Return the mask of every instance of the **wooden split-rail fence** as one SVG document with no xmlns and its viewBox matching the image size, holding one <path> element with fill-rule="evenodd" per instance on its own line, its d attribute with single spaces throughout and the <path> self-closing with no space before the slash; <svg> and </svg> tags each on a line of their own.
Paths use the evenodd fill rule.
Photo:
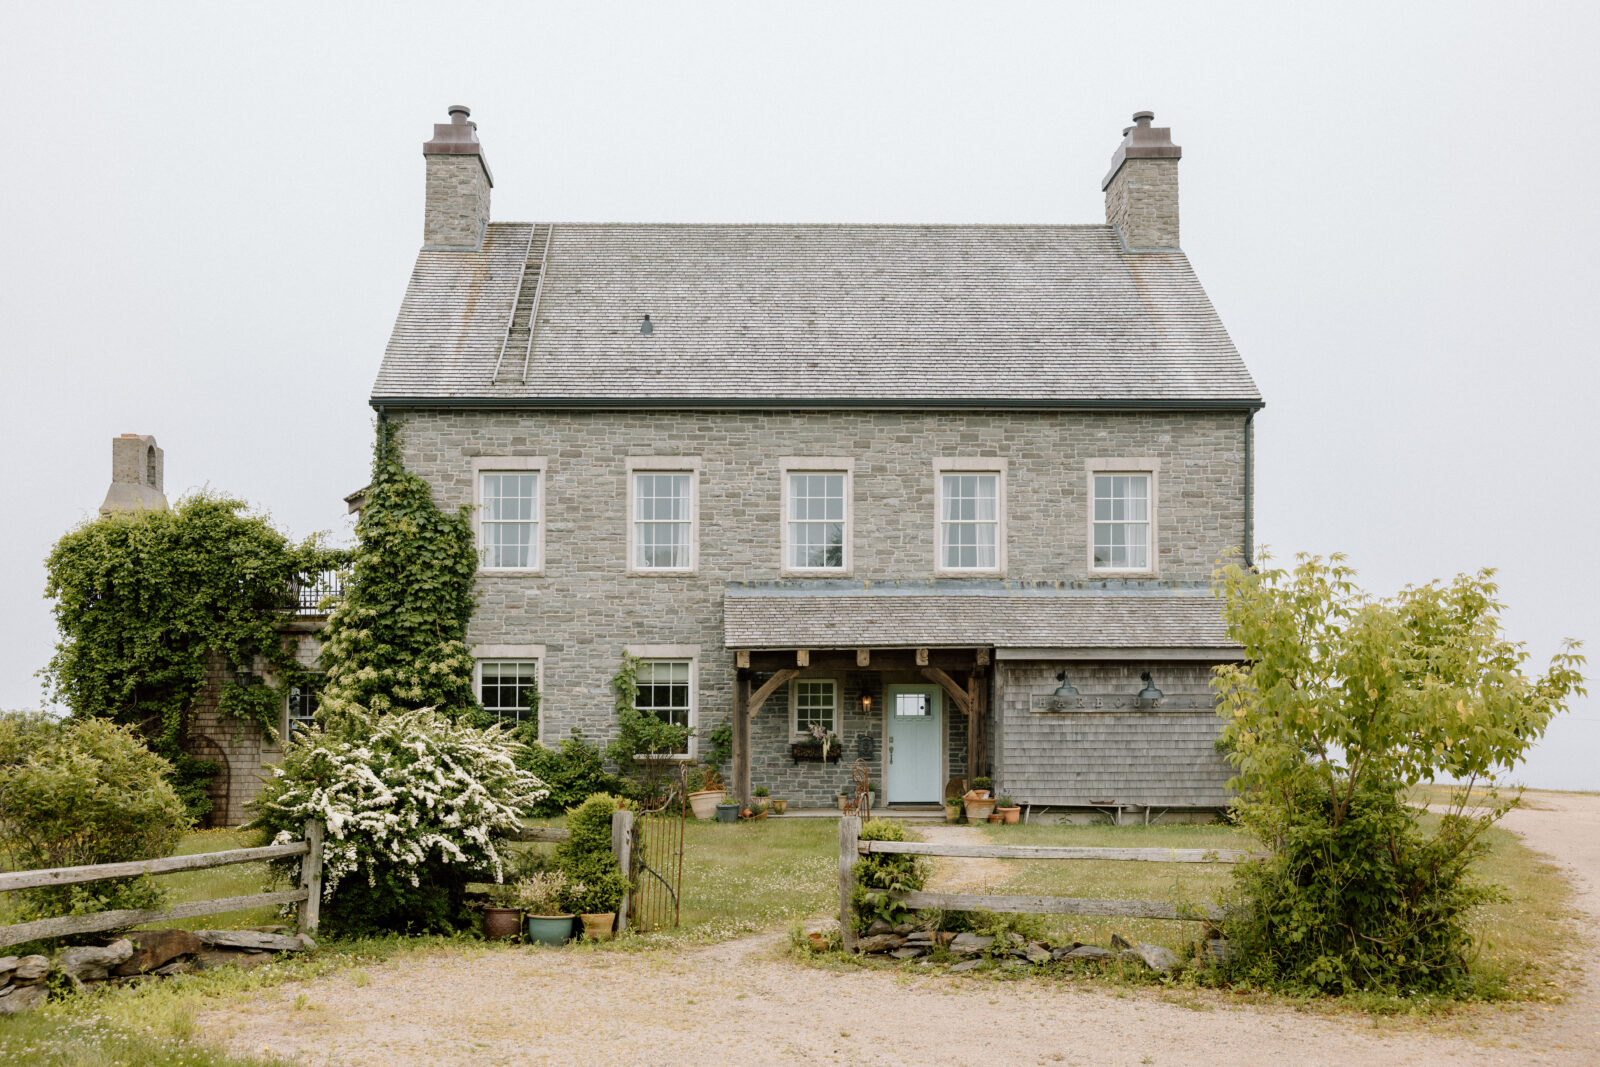
<svg viewBox="0 0 1600 1067">
<path fill-rule="evenodd" d="M 881 854 L 1036 860 L 1098 860 L 1176 863 L 1236 863 L 1259 857 L 1263 854 L 1242 850 L 1151 848 L 1066 847 L 1012 845 L 977 845 L 868 840 L 860 840 L 861 819 L 847 815 L 839 820 L 839 882 L 841 931 L 845 951 L 855 951 L 857 939 L 851 915 L 856 863 L 862 855 Z M 1222 909 L 1209 905 L 1183 905 L 1158 901 L 904 891 L 887 894 L 909 909 L 978 910 L 1006 913 L 1061 914 L 1183 920 L 1215 920 L 1223 917 Z"/>
<path fill-rule="evenodd" d="M 138 876 L 210 869 L 245 863 L 302 857 L 298 889 L 185 902 L 162 909 L 123 909 L 32 921 L 0 927 L 0 948 L 41 939 L 101 932 L 141 925 L 268 906 L 297 905 L 298 930 L 308 934 L 316 933 L 322 891 L 323 825 L 317 819 L 306 822 L 304 839 L 282 844 L 209 853 L 106 864 L 0 873 L 0 891 L 54 887 Z"/>
</svg>

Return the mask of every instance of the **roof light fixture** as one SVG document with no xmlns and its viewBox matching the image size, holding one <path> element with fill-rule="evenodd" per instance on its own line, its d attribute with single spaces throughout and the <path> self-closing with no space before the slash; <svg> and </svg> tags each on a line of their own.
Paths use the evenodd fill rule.
<svg viewBox="0 0 1600 1067">
<path fill-rule="evenodd" d="M 1066 673 L 1064 670 L 1055 675 L 1062 684 L 1054 691 L 1053 696 L 1065 698 L 1079 695 L 1079 690 L 1068 682 Z"/>
<path fill-rule="evenodd" d="M 641 335 L 649 335 L 653 334 L 653 326 L 650 315 L 648 313 L 643 316 L 643 320 L 640 329 Z"/>
<path fill-rule="evenodd" d="M 1163 692 L 1155 686 L 1149 672 L 1143 672 L 1140 679 L 1147 684 L 1137 695 L 1137 706 L 1141 708 L 1153 708 L 1158 701 L 1164 696 Z"/>
</svg>

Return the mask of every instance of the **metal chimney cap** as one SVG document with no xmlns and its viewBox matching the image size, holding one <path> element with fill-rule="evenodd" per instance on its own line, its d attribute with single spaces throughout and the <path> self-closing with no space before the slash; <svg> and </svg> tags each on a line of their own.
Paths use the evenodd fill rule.
<svg viewBox="0 0 1600 1067">
<path fill-rule="evenodd" d="M 1144 110 L 1133 113 L 1133 119 L 1136 125 L 1140 127 L 1150 127 L 1154 118 L 1154 111 Z"/>
<path fill-rule="evenodd" d="M 448 109 L 448 113 L 451 117 L 452 122 L 458 124 L 465 123 L 470 116 L 470 108 L 465 105 L 451 105 Z"/>
</svg>

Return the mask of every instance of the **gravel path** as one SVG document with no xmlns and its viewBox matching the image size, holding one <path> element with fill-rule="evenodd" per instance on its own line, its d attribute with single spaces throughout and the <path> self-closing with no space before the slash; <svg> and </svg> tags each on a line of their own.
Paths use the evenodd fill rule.
<svg viewBox="0 0 1600 1067">
<path fill-rule="evenodd" d="M 418 957 L 370 970 L 364 986 L 350 973 L 268 990 L 255 1003 L 234 1003 L 199 1019 L 199 1032 L 218 1034 L 235 1053 L 275 1053 L 305 1064 L 400 1065 L 421 1064 L 852 1064 L 1257 1064 L 1278 1061 L 1350 1064 L 1600 1064 L 1600 967 L 1589 953 L 1586 987 L 1559 1009 L 1485 1012 L 1478 1023 L 1447 1022 L 1450 1033 L 1381 1029 L 1364 1018 L 1322 1018 L 1288 1008 L 1230 1005 L 1225 995 L 1164 993 L 1037 980 L 1002 983 L 874 971 L 838 973 L 791 963 L 780 955 L 784 935 L 774 933 L 678 954 L 514 950 Z M 1543 794 L 1540 810 L 1514 811 L 1504 824 L 1562 863 L 1577 886 L 1591 931 L 1600 920 L 1600 797 Z M 940 869 L 946 886 L 979 886 L 996 875 L 967 860 L 967 870 Z M 937 826 L 928 837 L 960 831 Z"/>
</svg>

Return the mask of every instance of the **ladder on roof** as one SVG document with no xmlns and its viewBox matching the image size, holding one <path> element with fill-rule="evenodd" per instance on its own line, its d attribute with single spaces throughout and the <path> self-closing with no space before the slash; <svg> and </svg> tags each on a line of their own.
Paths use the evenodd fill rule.
<svg viewBox="0 0 1600 1067">
<path fill-rule="evenodd" d="M 518 293 L 500 349 L 492 380 L 496 384 L 526 382 L 544 274 L 544 266 L 548 259 L 553 235 L 553 224 L 531 227 Z M 542 249 L 535 258 L 535 248 Z"/>
</svg>

